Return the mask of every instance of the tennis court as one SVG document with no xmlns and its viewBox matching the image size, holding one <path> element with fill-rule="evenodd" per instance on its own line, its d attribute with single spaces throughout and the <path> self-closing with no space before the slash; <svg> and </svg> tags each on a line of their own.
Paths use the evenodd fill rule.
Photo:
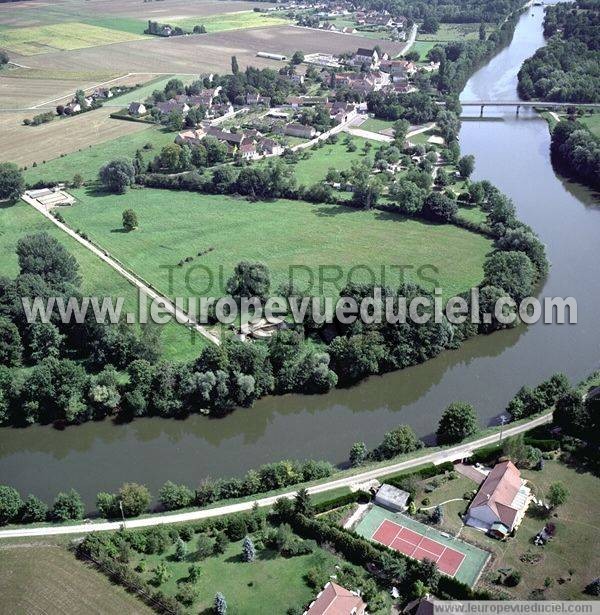
<svg viewBox="0 0 600 615">
<path fill-rule="evenodd" d="M 427 559 L 435 562 L 440 571 L 450 576 L 454 576 L 465 559 L 465 555 L 434 540 L 428 538 L 395 522 L 385 519 L 374 533 L 371 539 L 415 559 L 422 560 Z"/>
<path fill-rule="evenodd" d="M 489 557 L 489 553 L 470 544 L 442 532 L 431 526 L 419 522 L 409 517 L 374 505 L 362 519 L 356 529 L 359 534 L 417 560 L 427 559 L 435 562 L 441 572 L 471 586 L 476 583 Z"/>
</svg>

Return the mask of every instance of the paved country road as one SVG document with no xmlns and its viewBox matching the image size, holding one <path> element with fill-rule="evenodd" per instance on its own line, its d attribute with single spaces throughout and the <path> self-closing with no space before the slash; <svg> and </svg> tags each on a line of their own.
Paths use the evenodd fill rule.
<svg viewBox="0 0 600 615">
<path fill-rule="evenodd" d="M 438 464 L 468 457 L 476 449 L 498 442 L 499 434 L 495 433 L 474 441 L 406 460 L 382 466 L 353 475 L 331 480 L 308 488 L 310 494 L 322 493 L 342 487 L 347 487 L 389 474 L 413 468 L 426 463 Z M 276 495 L 217 507 L 186 512 L 151 516 L 144 518 L 127 520 L 124 525 L 129 529 L 184 522 L 194 521 L 249 510 L 256 504 L 260 507 L 272 506 L 277 499 L 284 497 L 291 498 L 296 494 L 295 490 Z M 0 531 L 0 538 L 12 538 L 74 534 L 79 535 L 98 531 L 119 530 L 123 524 L 122 520 L 112 522 L 83 523 L 75 525 L 56 525 L 41 527 L 25 527 Z M 502 437 L 510 437 L 551 421 L 553 413 L 547 413 L 522 424 L 512 427 L 508 427 L 503 430 Z"/>
</svg>

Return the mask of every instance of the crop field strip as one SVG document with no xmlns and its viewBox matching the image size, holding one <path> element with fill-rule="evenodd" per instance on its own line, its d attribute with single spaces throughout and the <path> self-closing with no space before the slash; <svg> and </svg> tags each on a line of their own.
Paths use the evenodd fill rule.
<svg viewBox="0 0 600 615">
<path fill-rule="evenodd" d="M 27 56 L 57 51 L 67 51 L 110 44 L 127 42 L 147 38 L 142 34 L 134 34 L 120 30 L 116 30 L 73 21 L 67 23 L 17 28 L 3 28 L 0 32 L 0 47 L 17 54 Z"/>
</svg>

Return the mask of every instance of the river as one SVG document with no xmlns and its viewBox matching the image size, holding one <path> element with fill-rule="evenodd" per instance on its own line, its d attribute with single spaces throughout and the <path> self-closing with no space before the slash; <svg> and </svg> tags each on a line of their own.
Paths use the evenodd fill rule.
<svg viewBox="0 0 600 615">
<path fill-rule="evenodd" d="M 531 111 L 522 111 L 518 119 L 511 110 L 486 109 L 484 121 L 464 121 L 460 136 L 462 151 L 476 156 L 475 179 L 489 179 L 513 199 L 521 219 L 532 226 L 546 244 L 552 266 L 541 292 L 544 296 L 574 296 L 578 302 L 578 325 L 533 325 L 470 340 L 462 348 L 410 369 L 370 379 L 350 389 L 334 391 L 324 396 L 288 396 L 263 398 L 252 409 L 240 409 L 222 420 L 195 416 L 183 421 L 141 418 L 127 425 L 114 425 L 109 421 L 90 423 L 60 431 L 47 427 L 0 430 L 0 481 L 50 501 L 59 490 L 74 487 L 91 507 L 98 491 L 115 489 L 125 480 L 145 483 L 154 493 L 168 479 L 196 486 L 204 477 L 237 475 L 264 462 L 285 458 L 325 458 L 337 463 L 345 460 L 352 442 L 363 439 L 370 447 L 381 440 L 383 433 L 402 423 L 410 424 L 421 437 L 430 437 L 447 403 L 460 398 L 475 405 L 483 422 L 491 423 L 522 384 L 534 385 L 560 370 L 576 381 L 600 366 L 600 330 L 594 317 L 599 298 L 598 267 L 600 260 L 600 212 L 590 192 L 555 175 L 549 160 L 549 135 L 546 123 Z M 534 7 L 521 16 L 512 43 L 472 76 L 461 96 L 463 101 L 481 99 L 516 100 L 516 74 L 523 60 L 544 44 L 541 27 L 543 7 Z"/>
</svg>

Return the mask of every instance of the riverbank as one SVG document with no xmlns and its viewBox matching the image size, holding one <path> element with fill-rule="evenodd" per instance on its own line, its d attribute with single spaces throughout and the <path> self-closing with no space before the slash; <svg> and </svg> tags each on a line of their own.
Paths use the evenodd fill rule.
<svg viewBox="0 0 600 615">
<path fill-rule="evenodd" d="M 490 435 L 476 436 L 470 441 L 466 441 L 454 446 L 432 450 L 427 448 L 422 454 L 408 456 L 408 459 L 376 464 L 370 469 L 361 468 L 339 473 L 336 478 L 298 485 L 294 490 L 280 490 L 275 493 L 258 498 L 254 496 L 243 498 L 239 502 L 194 510 L 187 512 L 156 514 L 122 521 L 76 522 L 57 525 L 44 524 L 0 530 L 0 538 L 11 538 L 88 533 L 92 532 L 116 530 L 124 526 L 130 529 L 165 524 L 181 523 L 225 515 L 250 510 L 255 506 L 262 507 L 272 506 L 278 498 L 293 498 L 299 489 L 306 487 L 311 495 L 321 494 L 352 487 L 376 479 L 383 479 L 391 475 L 430 464 L 437 465 L 467 458 L 479 449 L 499 443 L 505 439 L 525 432 L 550 422 L 552 418 L 552 412 L 546 412 L 508 427 L 502 426 L 494 429 Z"/>
</svg>

